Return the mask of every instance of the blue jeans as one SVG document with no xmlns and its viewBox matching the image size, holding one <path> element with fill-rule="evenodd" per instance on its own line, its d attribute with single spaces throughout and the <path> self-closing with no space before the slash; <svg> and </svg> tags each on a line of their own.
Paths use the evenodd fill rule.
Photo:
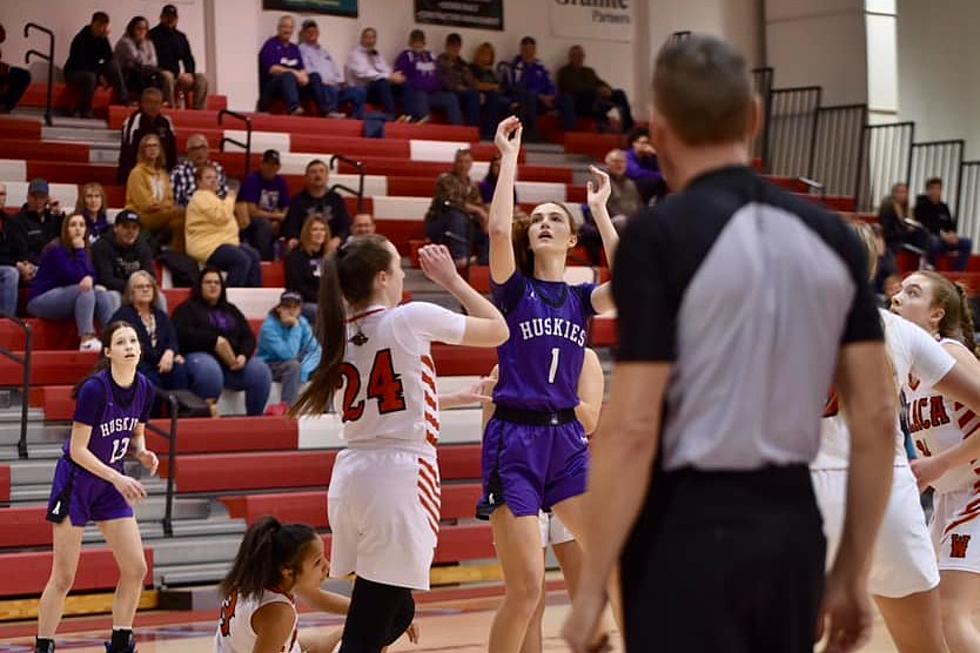
<svg viewBox="0 0 980 653">
<path fill-rule="evenodd" d="M 444 110 L 449 123 L 455 125 L 461 125 L 463 121 L 458 98 L 453 92 L 439 91 L 431 93 L 417 90 L 405 85 L 403 99 L 405 110 L 413 119 L 418 120 L 429 115 L 431 108 L 440 108 Z"/>
<path fill-rule="evenodd" d="M 488 236 L 472 218 L 464 212 L 457 209 L 443 210 L 435 219 L 426 222 L 426 236 L 434 243 L 446 245 L 454 259 L 459 260 L 468 258 L 475 247 L 477 255 L 480 264 L 485 264 L 488 257 L 489 245 Z"/>
<path fill-rule="evenodd" d="M 19 270 L 14 266 L 1 265 L 0 268 L 0 313 L 12 316 L 16 314 L 17 303 L 18 299 L 19 275 Z"/>
<path fill-rule="evenodd" d="M 268 365 L 272 375 L 272 379 L 281 383 L 281 401 L 291 406 L 297 399 L 299 394 L 301 373 L 301 364 L 299 360 L 288 360 L 284 361 L 275 361 L 268 363 Z"/>
<path fill-rule="evenodd" d="M 84 292 L 76 285 L 54 288 L 30 300 L 26 307 L 28 313 L 36 317 L 52 320 L 62 320 L 74 316 L 79 336 L 96 334 L 93 319 L 97 318 L 104 327 L 112 316 L 112 302 L 105 291 L 92 290 Z"/>
<path fill-rule="evenodd" d="M 305 317 L 315 331 L 316 325 L 316 321 L 318 309 L 318 304 L 314 302 L 304 302 L 302 305 L 301 313 L 303 317 Z"/>
<path fill-rule="evenodd" d="M 381 104 L 389 119 L 393 119 L 396 114 L 396 107 L 391 85 L 388 79 L 383 78 L 371 82 L 366 88 L 366 97 L 367 101 L 377 104 Z"/>
<path fill-rule="evenodd" d="M 356 87 L 339 87 L 327 85 L 323 85 L 323 90 L 327 105 L 326 112 L 337 111 L 339 107 L 348 102 L 352 103 L 353 109 L 351 116 L 356 119 L 363 119 L 364 107 L 367 97 L 367 92 L 365 89 Z"/>
<path fill-rule="evenodd" d="M 484 98 L 481 126 L 481 138 L 487 140 L 493 140 L 495 135 L 498 124 L 510 113 L 510 108 L 511 100 L 508 96 L 495 92 L 487 92 L 483 94 Z"/>
<path fill-rule="evenodd" d="M 968 266 L 972 250 L 972 239 L 960 236 L 956 245 L 949 245 L 939 237 L 934 235 L 929 235 L 929 260 L 931 264 L 936 265 L 940 253 L 957 253 L 957 257 L 954 265 L 955 271 L 965 271 Z"/>
<path fill-rule="evenodd" d="M 216 249 L 208 259 L 206 263 L 227 272 L 226 285 L 230 287 L 261 287 L 262 282 L 261 275 L 261 263 L 259 253 L 246 243 L 238 246 L 228 245 L 222 245 Z"/>
<path fill-rule="evenodd" d="M 537 126 L 538 115 L 542 111 L 546 112 L 550 109 L 540 101 L 538 92 L 520 88 L 515 90 L 516 98 L 520 104 L 520 118 L 525 127 L 525 135 L 536 138 L 539 137 Z M 556 105 L 560 108 L 560 103 L 556 100 Z"/>
<path fill-rule="evenodd" d="M 251 358 L 242 370 L 232 371 L 222 366 L 212 354 L 205 352 L 193 352 L 186 356 L 188 374 L 192 380 L 191 388 L 194 393 L 205 399 L 217 400 L 223 388 L 239 391 L 244 390 L 246 394 L 246 411 L 248 415 L 260 415 L 264 412 L 269 395 L 272 379 L 268 365 L 259 358 Z"/>
<path fill-rule="evenodd" d="M 466 91 L 456 92 L 455 94 L 462 110 L 466 125 L 473 126 L 480 126 L 481 104 L 480 92 L 472 89 Z"/>
<path fill-rule="evenodd" d="M 283 73 L 269 77 L 263 90 L 263 98 L 266 103 L 271 99 L 279 97 L 287 103 L 287 111 L 291 112 L 300 107 L 301 99 L 312 99 L 323 113 L 327 113 L 327 100 L 320 77 L 317 73 L 308 73 L 309 83 L 304 87 L 300 87 L 295 75 L 291 73 Z"/>
</svg>

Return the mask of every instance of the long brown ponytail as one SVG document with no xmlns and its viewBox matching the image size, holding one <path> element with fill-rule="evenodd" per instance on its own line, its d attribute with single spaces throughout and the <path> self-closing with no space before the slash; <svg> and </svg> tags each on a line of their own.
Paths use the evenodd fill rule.
<svg viewBox="0 0 980 653">
<path fill-rule="evenodd" d="M 975 337 L 975 326 L 966 288 L 963 284 L 949 280 L 940 274 L 930 271 L 920 271 L 913 274 L 924 276 L 929 281 L 933 296 L 932 307 L 941 307 L 944 311 L 944 315 L 938 326 L 940 336 L 958 340 L 963 343 L 972 354 L 978 355 Z"/>
<path fill-rule="evenodd" d="M 273 517 L 265 517 L 251 526 L 246 532 L 231 568 L 219 586 L 220 595 L 225 598 L 236 590 L 243 599 L 260 595 L 264 589 L 277 587 L 282 581 L 282 568 L 290 569 L 299 574 L 302 562 L 302 555 L 306 548 L 317 536 L 313 528 L 304 524 L 282 524 Z"/>
<path fill-rule="evenodd" d="M 393 262 L 387 239 L 379 235 L 366 235 L 350 239 L 348 243 L 324 259 L 321 275 L 318 303 L 319 307 L 316 334 L 322 348 L 321 360 L 306 389 L 288 412 L 292 417 L 323 414 L 331 404 L 334 392 L 338 389 L 341 378 L 341 369 L 346 349 L 346 311 L 344 300 L 351 305 L 357 306 L 369 301 L 374 291 L 374 280 L 379 272 L 390 270 Z"/>
</svg>

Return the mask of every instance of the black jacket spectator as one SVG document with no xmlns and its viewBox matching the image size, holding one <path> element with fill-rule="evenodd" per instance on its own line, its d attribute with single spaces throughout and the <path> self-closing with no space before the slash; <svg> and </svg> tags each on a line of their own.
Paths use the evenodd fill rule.
<svg viewBox="0 0 980 653">
<path fill-rule="evenodd" d="M 113 60 L 114 56 L 113 50 L 108 38 L 94 36 L 90 25 L 86 25 L 76 34 L 71 43 L 69 56 L 64 66 L 65 75 L 80 71 L 96 73 L 100 73 L 105 65 Z"/>
<path fill-rule="evenodd" d="M 224 288 L 216 306 L 210 306 L 199 294 L 200 284 L 194 287 L 194 294 L 174 310 L 173 319 L 181 349 L 184 354 L 199 352 L 213 353 L 219 336 L 223 335 L 229 342 L 235 353 L 250 359 L 256 348 L 256 340 L 248 321 L 237 307 L 228 302 Z M 220 318 L 232 320 L 233 328 L 228 331 L 220 331 L 212 324 L 211 313 L 220 314 Z"/>
<path fill-rule="evenodd" d="M 951 213 L 948 205 L 944 202 L 933 203 L 927 195 L 918 195 L 914 210 L 915 218 L 931 233 L 937 236 L 942 232 L 956 232 L 956 222 Z"/>
<path fill-rule="evenodd" d="M 46 245 L 54 239 L 60 237 L 63 214 L 46 210 L 40 213 L 29 209 L 25 203 L 20 211 L 11 218 L 6 225 L 14 250 L 26 260 L 36 265 L 40 259 L 42 251 Z"/>
<path fill-rule="evenodd" d="M 285 259 L 286 289 L 292 291 L 298 292 L 305 303 L 317 303 L 320 284 L 320 263 L 324 253 L 322 249 L 312 254 L 307 253 L 301 245 L 288 254 Z"/>
<path fill-rule="evenodd" d="M 19 243 L 13 238 L 13 234 L 10 225 L 10 218 L 0 211 L 0 266 L 15 266 L 20 261 L 26 260 L 26 255 L 18 247 Z"/>
<path fill-rule="evenodd" d="M 166 168 L 169 173 L 177 163 L 177 143 L 171 119 L 158 111 L 146 114 L 142 109 L 133 113 L 125 122 L 122 128 L 122 136 L 117 176 L 117 180 L 120 185 L 126 185 L 130 173 L 137 163 L 139 144 L 141 139 L 148 134 L 155 134 L 159 136 L 166 159 Z"/>
<path fill-rule="evenodd" d="M 343 243 L 349 235 L 352 220 L 342 197 L 336 191 L 329 191 L 323 197 L 315 198 L 305 189 L 292 199 L 283 226 L 282 236 L 288 239 L 298 239 L 304 222 L 310 215 L 317 214 L 322 215 L 329 225 L 331 236 L 340 239 Z"/>
<path fill-rule="evenodd" d="M 113 314 L 112 321 L 124 321 L 133 326 L 139 339 L 142 352 L 139 367 L 142 372 L 144 368 L 155 371 L 158 366 L 163 353 L 169 349 L 176 353 L 180 353 L 177 334 L 173 323 L 166 313 L 158 308 L 153 311 L 156 323 L 156 345 L 154 345 L 135 307 L 128 304 L 121 307 Z"/>
<path fill-rule="evenodd" d="M 183 64 L 183 71 L 192 74 L 196 72 L 196 64 L 186 35 L 176 28 L 172 29 L 163 24 L 159 24 L 149 30 L 149 37 L 153 42 L 156 49 L 159 68 L 169 71 L 178 76 L 181 72 L 180 65 Z"/>
<path fill-rule="evenodd" d="M 109 290 L 114 290 L 124 294 L 129 276 L 137 270 L 143 270 L 155 276 L 152 252 L 147 242 L 138 240 L 133 246 L 125 246 L 118 243 L 114 234 L 110 231 L 93 243 L 91 247 L 91 253 L 96 273 L 95 283 L 105 286 Z"/>
</svg>

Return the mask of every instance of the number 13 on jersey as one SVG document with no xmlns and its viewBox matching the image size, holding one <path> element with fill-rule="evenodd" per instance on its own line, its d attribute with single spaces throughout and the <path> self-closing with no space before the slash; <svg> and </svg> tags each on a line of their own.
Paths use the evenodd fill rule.
<svg viewBox="0 0 980 653">
<path fill-rule="evenodd" d="M 406 410 L 402 380 L 393 367 L 391 349 L 383 349 L 376 353 L 368 378 L 366 390 L 366 399 L 373 399 L 377 400 L 379 414 L 386 414 Z M 353 364 L 345 362 L 341 368 L 342 382 L 345 386 L 343 398 L 342 417 L 343 422 L 357 421 L 363 414 L 365 407 L 365 399 L 358 400 L 361 387 L 361 374 Z"/>
</svg>

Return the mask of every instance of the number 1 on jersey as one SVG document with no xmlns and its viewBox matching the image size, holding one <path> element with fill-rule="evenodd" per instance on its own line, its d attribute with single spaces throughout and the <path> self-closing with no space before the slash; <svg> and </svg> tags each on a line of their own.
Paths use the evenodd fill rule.
<svg viewBox="0 0 980 653">
<path fill-rule="evenodd" d="M 549 383 L 554 384 L 558 370 L 560 349 L 556 347 L 551 349 L 551 361 L 549 370 L 548 381 Z"/>
</svg>

